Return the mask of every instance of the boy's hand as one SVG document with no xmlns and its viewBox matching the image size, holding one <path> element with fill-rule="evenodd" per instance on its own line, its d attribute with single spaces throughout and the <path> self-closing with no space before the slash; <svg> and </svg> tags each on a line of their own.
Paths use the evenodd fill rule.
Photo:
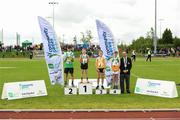
<svg viewBox="0 0 180 120">
<path fill-rule="evenodd" d="M 97 72 L 99 72 L 99 69 L 96 69 Z"/>
</svg>

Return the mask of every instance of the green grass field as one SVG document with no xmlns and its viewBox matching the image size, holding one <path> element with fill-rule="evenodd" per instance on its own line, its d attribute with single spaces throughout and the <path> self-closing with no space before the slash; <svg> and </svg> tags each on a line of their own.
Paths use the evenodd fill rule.
<svg viewBox="0 0 180 120">
<path fill-rule="evenodd" d="M 0 109 L 152 109 L 175 108 L 180 108 L 180 97 L 171 99 L 167 98 L 164 98 L 148 96 L 133 94 L 137 76 L 151 79 L 170 80 L 177 82 L 175 83 L 180 83 L 180 58 L 154 58 L 152 62 L 145 62 L 144 58 L 137 58 L 137 62 L 133 63 L 131 78 L 131 94 L 115 95 L 85 95 L 65 96 L 63 92 L 63 88 L 59 85 L 51 86 L 50 83 L 45 62 L 43 59 L 37 60 L 22 59 L 22 58 L 18 59 L 12 58 L 13 59 L 8 58 L 4 59 L 0 59 L 0 67 L 16 67 L 11 69 L 0 69 L 0 92 L 2 92 L 3 85 L 5 82 L 9 82 L 33 80 L 45 80 L 48 92 L 48 96 L 35 98 L 22 99 L 9 101 L 5 100 L 0 100 Z M 91 59 L 89 67 L 89 78 L 96 78 L 96 74 L 94 66 L 94 59 Z M 78 61 L 76 59 L 75 64 L 75 78 L 80 78 L 80 69 Z M 180 93 L 180 87 L 177 85 L 178 92 Z"/>
</svg>

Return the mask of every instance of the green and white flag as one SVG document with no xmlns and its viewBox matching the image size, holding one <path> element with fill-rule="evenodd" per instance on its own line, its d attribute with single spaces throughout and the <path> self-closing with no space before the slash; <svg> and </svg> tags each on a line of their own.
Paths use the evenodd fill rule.
<svg viewBox="0 0 180 120">
<path fill-rule="evenodd" d="M 63 72 L 63 59 L 62 52 L 61 50 L 59 40 L 58 42 L 57 37 L 53 28 L 49 23 L 49 22 L 44 19 L 45 18 L 39 17 L 38 18 L 41 31 L 43 44 L 44 48 L 45 58 L 48 69 L 48 71 L 51 83 L 53 85 L 57 83 L 58 84 L 64 85 Z"/>
<path fill-rule="evenodd" d="M 106 77 L 107 83 L 110 83 L 112 79 L 111 61 L 111 57 L 112 58 L 115 51 L 118 51 L 116 43 L 115 43 L 113 35 L 111 31 L 107 25 L 106 25 L 102 22 L 98 20 L 96 20 L 97 29 L 98 33 L 100 46 L 102 51 L 103 51 L 104 55 L 104 56 L 106 59 Z"/>
</svg>

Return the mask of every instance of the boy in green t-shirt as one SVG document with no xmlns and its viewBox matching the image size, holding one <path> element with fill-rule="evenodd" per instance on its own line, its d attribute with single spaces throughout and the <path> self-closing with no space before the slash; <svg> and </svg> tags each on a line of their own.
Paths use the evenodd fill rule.
<svg viewBox="0 0 180 120">
<path fill-rule="evenodd" d="M 67 51 L 68 52 L 64 53 L 64 66 L 65 80 L 65 87 L 67 85 L 68 81 L 68 73 L 72 74 L 71 75 L 72 83 L 73 88 L 74 86 L 74 77 L 73 72 L 74 74 L 74 69 L 73 64 L 74 60 L 75 56 L 74 58 L 74 54 L 71 50 L 71 48 L 70 45 L 67 49 Z"/>
</svg>

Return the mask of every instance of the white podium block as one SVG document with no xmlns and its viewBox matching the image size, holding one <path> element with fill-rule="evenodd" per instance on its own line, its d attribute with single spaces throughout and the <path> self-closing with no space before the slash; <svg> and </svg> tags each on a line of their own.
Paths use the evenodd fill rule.
<svg viewBox="0 0 180 120">
<path fill-rule="evenodd" d="M 77 88 L 75 87 L 65 87 L 64 90 L 64 94 L 67 95 L 76 95 L 77 93 Z"/>
<path fill-rule="evenodd" d="M 98 89 L 94 92 L 97 94 L 107 94 L 107 90 L 103 89 Z"/>
<path fill-rule="evenodd" d="M 85 95 L 92 94 L 93 90 L 92 92 L 92 83 L 79 83 L 79 94 L 81 95 Z"/>
<path fill-rule="evenodd" d="M 121 94 L 121 91 L 118 89 L 110 89 L 109 94 Z"/>
</svg>

